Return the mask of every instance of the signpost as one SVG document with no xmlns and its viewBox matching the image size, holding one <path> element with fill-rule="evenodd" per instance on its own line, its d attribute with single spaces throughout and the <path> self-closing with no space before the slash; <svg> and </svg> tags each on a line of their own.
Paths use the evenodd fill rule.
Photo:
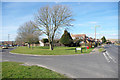
<svg viewBox="0 0 120 80">
<path fill-rule="evenodd" d="M 82 54 L 82 48 L 75 48 L 75 52 L 77 52 L 77 50 L 80 50 Z"/>
</svg>

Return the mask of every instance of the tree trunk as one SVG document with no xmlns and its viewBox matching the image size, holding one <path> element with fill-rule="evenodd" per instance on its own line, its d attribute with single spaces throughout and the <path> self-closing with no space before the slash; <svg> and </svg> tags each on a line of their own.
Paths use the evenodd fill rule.
<svg viewBox="0 0 120 80">
<path fill-rule="evenodd" d="M 50 48 L 50 50 L 53 50 L 53 43 L 51 41 L 49 44 Z"/>
<path fill-rule="evenodd" d="M 32 50 L 33 48 L 33 43 L 32 45 Z"/>
<path fill-rule="evenodd" d="M 30 48 L 30 44 L 28 42 L 28 48 Z"/>
</svg>

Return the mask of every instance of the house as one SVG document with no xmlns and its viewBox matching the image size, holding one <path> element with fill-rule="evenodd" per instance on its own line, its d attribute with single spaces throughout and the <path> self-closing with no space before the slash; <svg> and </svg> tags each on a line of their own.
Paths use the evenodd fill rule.
<svg viewBox="0 0 120 80">
<path fill-rule="evenodd" d="M 59 40 L 54 40 L 54 44 L 52 45 L 57 46 L 65 46 L 63 44 L 59 43 Z M 49 42 L 44 43 L 41 39 L 40 42 L 39 40 L 40 46 L 49 46 Z"/>
<path fill-rule="evenodd" d="M 3 45 L 7 45 L 5 44 L 9 45 L 12 45 L 16 42 L 14 41 L 3 41 L 1 42 L 0 43 Z"/>
<path fill-rule="evenodd" d="M 86 34 L 73 34 L 75 35 L 71 34 L 71 37 L 74 39 L 85 39 L 86 38 Z"/>
<path fill-rule="evenodd" d="M 40 39 L 39 44 L 40 42 L 40 46 L 45 46 L 45 42 L 44 44 Z"/>
</svg>

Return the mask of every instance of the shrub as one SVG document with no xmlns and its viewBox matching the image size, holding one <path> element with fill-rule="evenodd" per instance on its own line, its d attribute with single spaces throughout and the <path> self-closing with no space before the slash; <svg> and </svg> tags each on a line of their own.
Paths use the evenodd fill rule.
<svg viewBox="0 0 120 80">
<path fill-rule="evenodd" d="M 80 42 L 84 40 L 81 39 L 75 39 L 74 42 L 76 47 L 80 46 Z"/>
<path fill-rule="evenodd" d="M 107 44 L 111 44 L 110 40 L 109 42 L 104 42 Z"/>
<path fill-rule="evenodd" d="M 104 35 L 101 39 L 103 44 L 104 43 L 106 42 L 106 39 Z"/>
<path fill-rule="evenodd" d="M 70 34 L 67 30 L 65 30 L 63 35 L 62 36 L 60 40 L 60 43 L 64 44 L 66 46 L 71 46 L 73 44 L 73 40 Z"/>
</svg>

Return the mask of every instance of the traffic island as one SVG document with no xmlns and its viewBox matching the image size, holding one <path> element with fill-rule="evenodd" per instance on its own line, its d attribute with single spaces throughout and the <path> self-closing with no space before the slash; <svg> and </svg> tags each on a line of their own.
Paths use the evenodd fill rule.
<svg viewBox="0 0 120 80">
<path fill-rule="evenodd" d="M 84 54 L 89 53 L 95 48 L 90 48 L 86 50 L 86 48 L 82 48 L 82 53 L 81 52 L 80 50 L 76 52 L 75 53 L 75 48 L 77 47 L 54 47 L 54 50 L 49 50 L 49 47 L 47 46 L 45 47 L 34 47 L 33 49 L 26 47 L 19 47 L 11 51 L 11 53 L 25 54 L 39 55 L 70 55 L 79 54 Z"/>
</svg>

